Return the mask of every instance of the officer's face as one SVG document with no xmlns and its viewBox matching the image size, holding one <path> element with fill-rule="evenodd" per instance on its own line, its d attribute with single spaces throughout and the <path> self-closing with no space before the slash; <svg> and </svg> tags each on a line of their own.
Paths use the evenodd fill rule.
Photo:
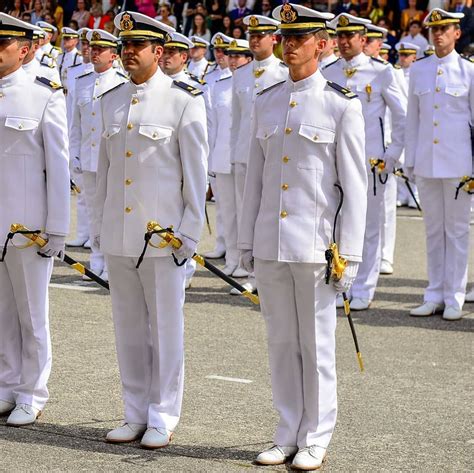
<svg viewBox="0 0 474 473">
<path fill-rule="evenodd" d="M 21 43 L 13 39 L 0 39 L 0 78 L 2 78 L 18 69 L 22 64 L 24 59 L 27 55 L 29 50 L 29 46 Z"/>
<path fill-rule="evenodd" d="M 214 50 L 214 54 L 216 62 L 220 67 L 224 69 L 228 67 L 228 58 L 225 54 L 224 49 L 220 48 L 215 48 Z"/>
<path fill-rule="evenodd" d="M 81 52 L 83 56 L 84 59 L 89 60 L 90 60 L 90 46 L 88 42 L 86 41 L 81 41 Z"/>
<path fill-rule="evenodd" d="M 30 62 L 32 60 L 40 46 L 40 44 L 38 40 L 36 40 L 32 42 L 32 45 L 24 59 L 23 62 L 26 64 Z"/>
<path fill-rule="evenodd" d="M 187 55 L 188 54 L 177 48 L 165 48 L 163 54 L 162 68 L 165 73 L 169 75 L 178 73 L 182 70 L 187 59 Z"/>
<path fill-rule="evenodd" d="M 460 37 L 461 33 L 460 29 L 458 29 L 453 25 L 439 25 L 431 28 L 433 40 L 433 43 L 435 47 L 435 51 L 437 52 L 442 49 L 453 47 L 456 42 Z"/>
<path fill-rule="evenodd" d="M 206 48 L 198 47 L 193 47 L 195 48 L 191 48 L 189 53 L 191 58 L 196 61 L 200 60 L 201 59 L 205 56 L 206 52 Z"/>
<path fill-rule="evenodd" d="M 65 50 L 69 52 L 70 51 L 76 47 L 78 43 L 78 39 L 76 38 L 63 38 L 63 46 Z"/>
<path fill-rule="evenodd" d="M 124 41 L 122 51 L 122 59 L 125 70 L 132 74 L 138 71 L 152 68 L 158 65 L 158 62 L 162 56 L 164 47 L 155 43 L 155 45 L 150 41 L 146 40 L 144 41 Z"/>
<path fill-rule="evenodd" d="M 372 39 L 367 39 L 367 40 L 364 46 L 363 50 L 366 55 L 369 56 L 377 57 L 379 55 L 380 49 L 382 45 L 382 41 L 380 39 L 374 38 L 370 38 Z"/>
<path fill-rule="evenodd" d="M 229 56 L 228 57 L 229 67 L 232 72 L 233 72 L 239 67 L 250 62 L 251 59 L 249 57 L 242 54 L 233 54 Z"/>
<path fill-rule="evenodd" d="M 338 45 L 341 56 L 346 59 L 350 59 L 356 56 L 362 52 L 367 38 L 359 33 L 346 32 L 348 33 L 338 33 L 337 38 Z"/>
<path fill-rule="evenodd" d="M 115 49 L 111 48 L 106 48 L 95 46 L 90 48 L 91 61 L 94 66 L 95 72 L 101 72 L 108 69 L 116 58 L 117 56 Z"/>
<path fill-rule="evenodd" d="M 285 35 L 282 37 L 283 57 L 284 62 L 291 68 L 291 66 L 302 66 L 303 64 L 311 62 L 315 60 L 327 46 L 327 40 L 318 38 L 315 34 L 311 33 L 310 34 L 296 35 Z"/>
<path fill-rule="evenodd" d="M 416 54 L 405 54 L 401 53 L 400 55 L 399 53 L 399 63 L 402 68 L 408 68 L 416 59 Z"/>
<path fill-rule="evenodd" d="M 257 60 L 259 60 L 260 57 L 265 58 L 273 52 L 273 46 L 276 42 L 274 34 L 250 34 L 249 41 L 250 50 L 251 50 Z"/>
</svg>

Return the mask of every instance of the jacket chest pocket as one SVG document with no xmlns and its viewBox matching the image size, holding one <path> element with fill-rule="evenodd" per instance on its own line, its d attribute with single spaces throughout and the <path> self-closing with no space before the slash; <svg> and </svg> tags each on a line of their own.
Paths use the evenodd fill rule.
<svg viewBox="0 0 474 473">
<path fill-rule="evenodd" d="M 36 138 L 36 134 L 39 124 L 39 120 L 35 118 L 11 117 L 6 117 L 5 124 L 6 131 L 9 131 L 10 138 L 5 142 L 9 144 L 4 151 L 17 155 L 27 155 L 35 153 Z"/>
<path fill-rule="evenodd" d="M 274 161 L 277 159 L 271 159 L 276 157 L 272 155 L 276 153 L 270 153 L 270 148 L 275 141 L 275 139 L 277 136 L 278 129 L 278 125 L 263 125 L 257 129 L 256 136 L 263 150 L 264 154 L 266 158 L 265 165 L 273 164 L 271 163 Z"/>
<path fill-rule="evenodd" d="M 320 126 L 305 124 L 301 124 L 298 132 L 300 137 L 299 144 L 299 154 L 298 156 L 297 167 L 301 169 L 322 169 L 324 161 L 329 154 L 329 147 L 335 143 L 335 131 Z"/>
<path fill-rule="evenodd" d="M 453 85 L 451 86 L 447 85 L 444 90 L 445 92 L 447 108 L 452 111 L 459 112 L 468 109 L 469 103 L 468 99 L 469 91 L 467 87 L 463 85 Z"/>
<path fill-rule="evenodd" d="M 173 132 L 172 128 L 156 125 L 140 125 L 138 130 L 140 143 L 140 150 L 139 161 L 144 164 L 151 165 L 163 165 L 165 164 L 160 157 L 162 158 L 162 147 L 170 144 Z"/>
</svg>

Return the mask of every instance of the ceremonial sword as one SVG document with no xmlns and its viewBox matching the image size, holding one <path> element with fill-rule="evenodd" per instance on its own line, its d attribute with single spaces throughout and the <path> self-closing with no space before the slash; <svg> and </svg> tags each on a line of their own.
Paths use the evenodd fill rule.
<svg viewBox="0 0 474 473">
<path fill-rule="evenodd" d="M 331 276 L 334 280 L 339 281 L 342 277 L 348 261 L 339 255 L 338 247 L 336 241 L 336 227 L 338 216 L 343 204 L 344 195 L 342 187 L 338 184 L 333 185 L 338 188 L 340 195 L 340 201 L 334 218 L 333 235 L 333 241 L 325 253 L 327 264 L 325 279 L 326 284 L 329 284 Z M 344 311 L 349 323 L 357 355 L 360 371 L 364 372 L 364 366 L 362 356 L 359 348 L 358 341 L 350 310 L 350 304 L 345 291 L 342 295 L 344 303 Z"/>
<path fill-rule="evenodd" d="M 403 169 L 399 168 L 394 171 L 394 174 L 399 177 L 403 179 L 408 190 L 416 205 L 417 209 L 421 212 L 422 210 L 420 205 L 410 184 L 409 179 L 404 173 Z"/>
<path fill-rule="evenodd" d="M 172 228 L 164 228 L 154 221 L 150 221 L 147 225 L 147 231 L 145 234 L 145 243 L 143 251 L 139 259 L 136 267 L 138 268 L 143 260 L 148 244 L 156 248 L 164 248 L 169 245 L 176 249 L 180 248 L 182 244 L 181 240 L 174 235 Z M 245 297 L 255 304 L 259 304 L 259 299 L 257 295 L 249 291 L 244 287 L 228 276 L 215 266 L 208 262 L 202 255 L 194 254 L 192 258 L 194 260 L 200 265 L 204 267 L 236 289 Z M 158 245 L 154 245 L 151 241 L 152 236 L 156 234 L 164 241 Z M 184 261 L 178 264 L 175 258 L 176 265 L 182 265 Z"/>
<path fill-rule="evenodd" d="M 33 245 L 34 243 L 40 247 L 44 247 L 47 243 L 47 240 L 40 236 L 41 231 L 34 231 L 30 230 L 21 224 L 12 224 L 10 227 L 10 232 L 7 237 L 4 248 L 2 257 L 0 261 L 4 261 L 5 255 L 6 255 L 8 242 L 13 238 L 15 234 L 20 234 L 31 241 Z M 63 252 L 63 256 L 58 258 L 66 263 L 81 274 L 85 275 L 109 291 L 109 284 L 97 275 L 88 269 L 83 265 Z"/>
</svg>

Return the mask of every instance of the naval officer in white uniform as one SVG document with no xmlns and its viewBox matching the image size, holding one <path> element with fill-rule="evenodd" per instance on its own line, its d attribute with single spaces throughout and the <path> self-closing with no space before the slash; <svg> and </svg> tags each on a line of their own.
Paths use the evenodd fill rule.
<svg viewBox="0 0 474 473">
<path fill-rule="evenodd" d="M 361 260 L 365 227 L 367 180 L 364 147 L 364 125 L 361 105 L 355 94 L 334 83 L 326 81 L 318 69 L 318 58 L 328 41 L 324 23 L 334 15 L 319 12 L 297 5 L 285 4 L 274 9 L 273 16 L 282 20 L 280 28 L 283 38 L 283 57 L 289 68 L 289 78 L 262 92 L 255 101 L 248 167 L 238 242 L 243 263 L 251 272 L 254 258 L 256 277 L 262 311 L 267 327 L 273 401 L 280 416 L 274 439 L 275 446 L 257 456 L 257 462 L 266 465 L 284 463 L 289 456 L 296 454 L 292 466 L 299 469 L 312 470 L 320 468 L 335 427 L 337 407 L 335 359 L 336 294 L 349 288 Z M 333 224 L 340 197 L 335 184 L 343 186 L 345 197 L 336 234 L 341 254 L 349 261 L 344 277 L 334 285 L 325 283 L 325 251 L 332 242 Z"/>
<path fill-rule="evenodd" d="M 165 41 L 174 30 L 168 26 L 139 13 L 122 11 L 114 20 L 123 44 L 122 60 L 131 80 L 104 94 L 101 99 L 103 123 L 103 132 L 99 156 L 95 210 L 95 234 L 108 265 L 117 351 L 125 409 L 125 423 L 107 434 L 108 442 L 126 442 L 141 438 L 141 445 L 148 448 L 166 447 L 180 419 L 184 377 L 183 314 L 185 274 L 184 266 L 175 265 L 170 247 L 158 249 L 150 247 L 140 267 L 136 268 L 138 258 L 141 253 L 148 221 L 155 220 L 166 228 L 171 226 L 183 243 L 181 248 L 172 252 L 179 261 L 194 255 L 203 226 L 208 152 L 205 107 L 201 91 L 184 83 L 174 81 L 163 73 L 158 65 Z"/>
<path fill-rule="evenodd" d="M 21 66 L 24 58 L 28 54 L 35 26 L 21 21 L 6 14 L 0 13 L 0 195 L 0 244 L 2 248 L 12 223 L 20 223 L 32 230 L 41 230 L 49 241 L 41 250 L 35 245 L 20 249 L 8 244 L 5 260 L 0 263 L 0 414 L 11 412 L 6 425 L 20 426 L 34 423 L 46 404 L 49 396 L 47 386 L 52 359 L 48 309 L 48 287 L 53 266 L 53 257 L 62 252 L 69 225 L 69 191 L 68 146 L 65 99 L 60 86 L 45 78 L 37 78 L 34 82 Z M 17 235 L 19 245 L 24 244 L 24 238 Z"/>
<path fill-rule="evenodd" d="M 456 188 L 463 176 L 473 176 L 473 164 L 471 144 L 471 130 L 474 120 L 474 63 L 456 53 L 455 44 L 461 34 L 459 23 L 464 14 L 447 12 L 436 7 L 426 16 L 425 23 L 430 29 L 436 53 L 413 64 L 410 72 L 409 103 L 406 130 L 406 169 L 408 174 L 415 176 L 420 196 L 426 231 L 428 274 L 429 283 L 424 296 L 424 303 L 410 312 L 411 316 L 428 316 L 442 310 L 444 319 L 455 320 L 461 319 L 466 290 L 469 243 L 469 234 L 471 195 L 461 190 L 455 200 Z"/>
</svg>

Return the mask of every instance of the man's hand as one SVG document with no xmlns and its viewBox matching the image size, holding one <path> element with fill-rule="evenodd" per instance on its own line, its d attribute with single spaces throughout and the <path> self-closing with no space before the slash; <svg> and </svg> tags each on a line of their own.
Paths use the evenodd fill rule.
<svg viewBox="0 0 474 473">
<path fill-rule="evenodd" d="M 240 253 L 240 265 L 249 273 L 253 273 L 254 271 L 254 263 L 253 250 L 242 250 Z"/>
<path fill-rule="evenodd" d="M 177 249 L 173 247 L 173 252 L 177 259 L 182 260 L 192 258 L 196 252 L 197 246 L 197 242 L 196 242 L 188 237 L 179 233 L 175 233 L 175 237 L 179 239 L 182 243 L 181 247 Z"/>
<path fill-rule="evenodd" d="M 64 252 L 65 246 L 65 241 L 66 237 L 52 234 L 47 236 L 48 241 L 47 244 L 38 251 L 38 254 L 43 257 L 51 257 L 60 256 Z"/>
<path fill-rule="evenodd" d="M 344 271 L 343 275 L 341 279 L 337 281 L 333 280 L 333 285 L 337 292 L 340 293 L 344 292 L 348 292 L 352 285 L 356 277 L 359 265 L 359 263 L 355 262 L 351 262 L 349 261 Z"/>
</svg>

